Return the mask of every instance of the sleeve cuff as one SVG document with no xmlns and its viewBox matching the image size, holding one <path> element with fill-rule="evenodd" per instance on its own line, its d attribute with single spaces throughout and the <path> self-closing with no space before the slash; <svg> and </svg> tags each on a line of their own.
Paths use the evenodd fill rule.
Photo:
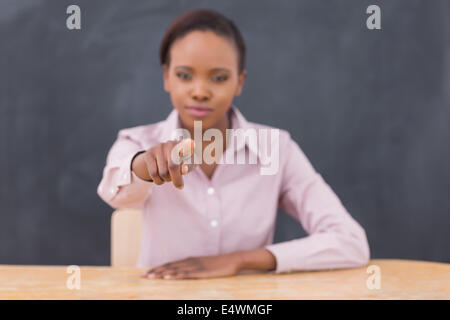
<svg viewBox="0 0 450 320">
<path fill-rule="evenodd" d="M 271 252 L 275 256 L 276 260 L 276 269 L 272 271 L 277 274 L 282 273 L 287 273 L 294 272 L 307 269 L 308 261 L 308 254 L 302 254 L 301 260 L 303 261 L 302 265 L 298 265 L 298 259 L 300 258 L 296 257 L 293 262 L 293 256 L 297 255 L 301 252 L 300 247 L 309 239 L 305 238 L 295 239 L 294 240 L 277 243 L 266 246 L 265 248 Z"/>
<path fill-rule="evenodd" d="M 131 166 L 133 160 L 136 156 L 144 151 L 143 150 L 135 153 L 125 159 L 120 169 L 117 184 L 118 187 L 131 184 L 132 182 L 136 182 L 146 184 L 152 183 L 152 181 L 148 181 L 140 178 L 132 171 Z"/>
<path fill-rule="evenodd" d="M 276 260 L 276 266 L 275 270 L 270 271 L 269 273 L 277 274 L 285 272 L 289 272 L 293 271 L 284 267 L 283 257 L 281 248 L 279 248 L 279 244 L 272 244 L 267 246 L 264 248 L 268 250 L 275 256 Z"/>
</svg>

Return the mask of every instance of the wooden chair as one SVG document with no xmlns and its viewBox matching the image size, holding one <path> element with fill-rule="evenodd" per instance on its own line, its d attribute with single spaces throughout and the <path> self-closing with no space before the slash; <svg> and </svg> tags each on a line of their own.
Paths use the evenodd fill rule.
<svg viewBox="0 0 450 320">
<path fill-rule="evenodd" d="M 116 267 L 135 267 L 138 259 L 141 242 L 141 211 L 134 209 L 121 209 L 113 212 L 111 220 L 111 266 Z"/>
</svg>

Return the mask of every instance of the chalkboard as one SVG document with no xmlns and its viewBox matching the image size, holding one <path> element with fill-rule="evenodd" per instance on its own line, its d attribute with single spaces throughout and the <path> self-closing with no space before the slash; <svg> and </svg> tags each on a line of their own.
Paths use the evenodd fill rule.
<svg viewBox="0 0 450 320">
<path fill-rule="evenodd" d="M 450 3 L 446 1 L 407 0 L 389 1 L 237 1 L 97 0 L 58 1 L 0 0 L 0 166 L 1 170 L 0 211 L 0 264 L 108 265 L 110 253 L 110 221 L 112 209 L 97 196 L 96 189 L 101 177 L 107 153 L 120 129 L 164 120 L 172 109 L 168 94 L 164 92 L 158 54 L 161 39 L 170 22 L 182 12 L 196 8 L 212 8 L 231 18 L 239 27 L 246 41 L 248 52 L 247 68 L 248 74 L 242 95 L 234 102 L 248 120 L 286 129 L 298 143 L 316 169 L 331 186 L 351 214 L 366 229 L 372 258 L 414 259 L 450 262 L 450 76 Z M 300 224 L 280 211 L 278 215 L 275 242 L 306 236 Z M 373 3 L 381 8 L 381 29 L 368 30 L 366 9 Z M 81 29 L 67 29 L 67 6 L 77 4 L 81 10 Z"/>
</svg>

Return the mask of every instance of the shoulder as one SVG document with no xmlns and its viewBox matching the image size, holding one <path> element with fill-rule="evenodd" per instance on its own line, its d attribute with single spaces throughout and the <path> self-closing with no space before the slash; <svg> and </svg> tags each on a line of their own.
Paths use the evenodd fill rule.
<svg viewBox="0 0 450 320">
<path fill-rule="evenodd" d="M 270 145 L 270 152 L 277 154 L 280 166 L 289 171 L 295 168 L 301 168 L 306 166 L 308 170 L 313 167 L 304 151 L 297 142 L 291 135 L 288 130 L 283 129 L 267 125 L 251 122 L 249 122 L 250 127 L 255 128 L 257 131 L 263 129 L 268 132 L 263 136 L 268 138 L 259 140 L 259 146 L 262 147 Z"/>
</svg>

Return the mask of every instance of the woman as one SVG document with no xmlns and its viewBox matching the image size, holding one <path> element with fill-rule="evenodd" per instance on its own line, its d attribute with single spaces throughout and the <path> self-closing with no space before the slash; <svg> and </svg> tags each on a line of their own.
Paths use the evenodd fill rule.
<svg viewBox="0 0 450 320">
<path fill-rule="evenodd" d="M 143 276 L 171 279 L 220 277 L 233 275 L 245 270 L 264 270 L 278 273 L 292 271 L 360 267 L 368 264 L 370 253 L 365 231 L 350 215 L 330 187 L 315 170 L 297 144 L 285 130 L 279 129 L 279 166 L 274 174 L 263 175 L 260 170 L 263 164 L 262 154 L 257 150 L 258 145 L 246 142 L 233 149 L 227 140 L 205 139 L 194 145 L 191 140 L 182 140 L 183 148 L 177 149 L 181 144 L 172 137 L 175 130 L 183 129 L 192 137 L 196 134 L 194 125 L 200 123 L 202 134 L 213 128 L 225 138 L 228 130 L 251 129 L 268 131 L 271 127 L 247 121 L 233 103 L 234 97 L 240 95 L 246 77 L 245 62 L 245 45 L 241 35 L 234 23 L 217 12 L 209 10 L 198 10 L 182 14 L 172 23 L 162 41 L 160 54 L 165 90 L 169 93 L 174 109 L 166 120 L 143 126 L 121 130 L 109 153 L 98 193 L 113 208 L 133 207 L 142 209 L 142 243 L 138 266 L 150 268 Z M 277 211 L 279 207 L 299 221 L 309 236 L 272 245 Z M 202 161 L 196 165 L 185 165 L 198 150 L 205 150 L 212 143 L 221 146 L 213 153 L 232 155 L 240 152 L 249 157 L 257 157 L 257 163 L 241 164 L 230 164 Z"/>
</svg>

